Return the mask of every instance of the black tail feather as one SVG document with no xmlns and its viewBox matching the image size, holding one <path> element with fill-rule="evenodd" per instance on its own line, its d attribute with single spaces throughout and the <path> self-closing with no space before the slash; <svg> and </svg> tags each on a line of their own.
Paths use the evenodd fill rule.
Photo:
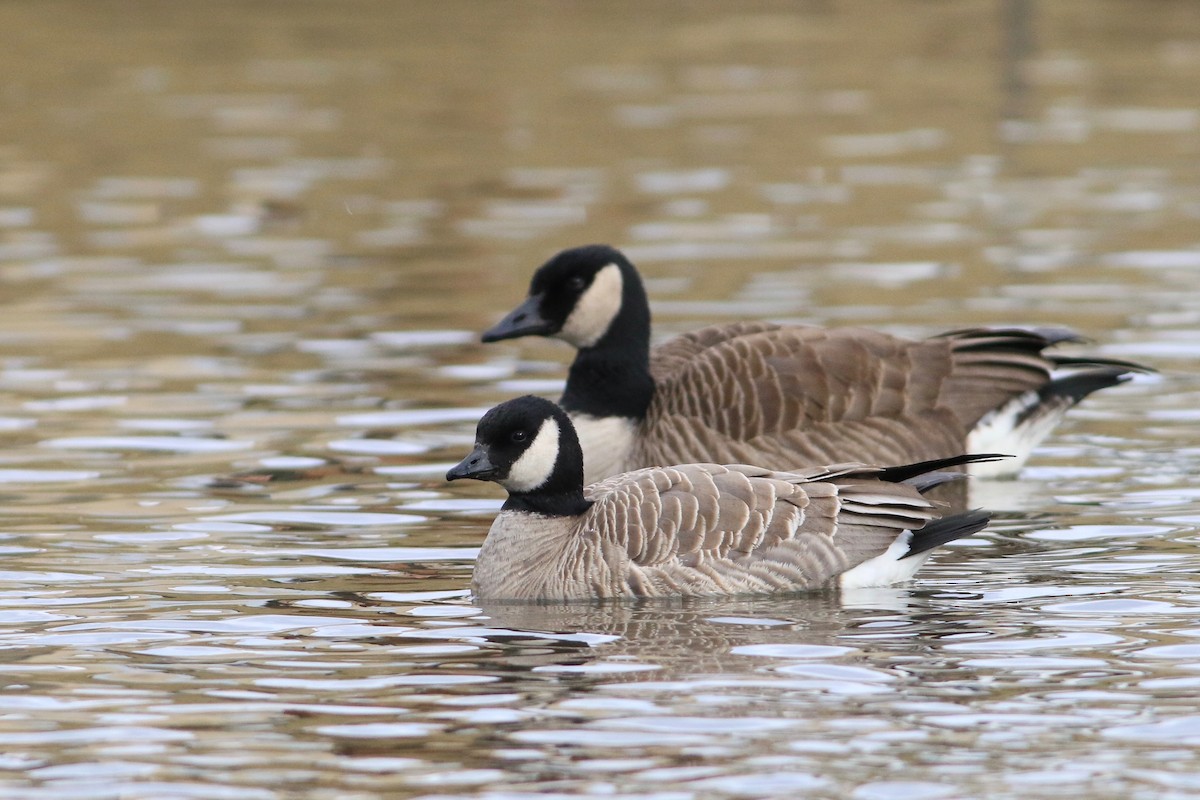
<svg viewBox="0 0 1200 800">
<path fill-rule="evenodd" d="M 973 510 L 932 521 L 923 528 L 913 532 L 908 551 L 902 558 L 913 556 L 930 550 L 951 541 L 971 535 L 983 529 L 990 521 L 989 513 L 981 510 Z"/>
<path fill-rule="evenodd" d="M 1063 327 L 1046 326 L 1048 327 L 1035 327 L 1029 330 L 1044 339 L 1048 347 L 1062 343 L 1084 344 L 1093 340 L 1069 328 Z"/>
<path fill-rule="evenodd" d="M 977 351 L 983 352 L 1000 349 L 1025 352 L 1031 355 L 1040 355 L 1044 349 L 1063 342 L 1081 342 L 1080 336 L 1066 329 L 1046 329 L 1032 330 L 1017 328 L 977 328 L 950 331 L 931 337 L 935 339 L 952 339 L 956 341 L 955 350 L 966 352 Z"/>
<path fill-rule="evenodd" d="M 1070 373 L 1053 379 L 1040 388 L 1038 392 L 1039 403 L 1034 404 L 1021 416 L 1022 420 L 1046 410 L 1047 407 L 1058 408 L 1073 406 L 1092 393 L 1128 381 L 1131 377 L 1127 368 L 1114 366 Z"/>
<path fill-rule="evenodd" d="M 958 340 L 958 349 L 966 351 L 984 351 L 998 349 L 1019 350 L 1039 355 L 1052 363 L 1056 368 L 1079 369 L 1092 369 L 1115 368 L 1123 372 L 1154 374 L 1154 369 L 1137 363 L 1119 359 L 1091 356 L 1075 356 L 1041 352 L 1061 344 L 1086 344 L 1089 339 L 1068 328 L 1049 327 L 1029 328 L 982 328 L 954 330 L 932 337 Z"/>
<path fill-rule="evenodd" d="M 965 480 L 968 476 L 966 472 L 934 471 L 906 479 L 902 482 L 915 488 L 920 494 L 924 494 L 936 487 L 949 483 Z"/>
<path fill-rule="evenodd" d="M 1081 356 L 1072 356 L 1056 354 L 1047 354 L 1047 356 L 1056 367 L 1071 369 L 1104 368 L 1115 368 L 1124 372 L 1146 374 L 1155 374 L 1157 370 L 1138 363 L 1121 359 Z"/>
<path fill-rule="evenodd" d="M 880 480 L 897 483 L 902 482 L 910 482 L 915 478 L 931 473 L 971 463 L 989 462 L 1013 457 L 1005 454 L 964 454 L 946 458 L 936 459 L 884 468 L 872 474 Z M 937 482 L 944 483 L 945 479 Z"/>
</svg>

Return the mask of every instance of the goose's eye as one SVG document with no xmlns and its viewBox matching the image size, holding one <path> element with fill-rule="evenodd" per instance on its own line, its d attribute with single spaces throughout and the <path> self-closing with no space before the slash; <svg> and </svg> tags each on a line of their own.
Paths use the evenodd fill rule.
<svg viewBox="0 0 1200 800">
<path fill-rule="evenodd" d="M 567 280 L 567 286 L 571 291 L 576 293 L 581 292 L 587 287 L 587 280 L 581 276 L 573 276 Z"/>
<path fill-rule="evenodd" d="M 524 443 L 528 438 L 527 432 L 523 430 L 518 430 L 513 432 L 510 436 L 511 441 L 515 443 Z"/>
</svg>

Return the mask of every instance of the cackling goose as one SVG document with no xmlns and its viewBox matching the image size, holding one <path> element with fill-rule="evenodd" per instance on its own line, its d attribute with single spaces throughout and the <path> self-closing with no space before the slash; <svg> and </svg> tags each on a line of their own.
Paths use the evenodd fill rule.
<svg viewBox="0 0 1200 800">
<path fill-rule="evenodd" d="M 549 400 L 526 395 L 492 408 L 478 424 L 474 451 L 446 474 L 447 480 L 470 478 L 498 482 L 509 493 L 478 554 L 473 579 L 474 592 L 482 600 L 547 601 L 621 597 L 750 595 L 810 590 L 826 587 L 855 588 L 890 584 L 910 579 L 935 546 L 981 530 L 989 518 L 979 511 L 947 516 L 921 493 L 959 475 L 933 471 L 994 456 L 968 456 L 890 468 L 848 464 L 782 473 L 745 465 L 690 464 L 645 469 L 617 475 L 584 489 L 582 452 L 569 416 Z"/>
<path fill-rule="evenodd" d="M 526 301 L 482 336 L 485 342 L 531 335 L 559 338 L 578 348 L 560 402 L 575 423 L 585 454 L 585 479 L 590 483 L 609 475 L 646 466 L 705 461 L 769 464 L 782 468 L 838 462 L 897 463 L 944 458 L 964 452 L 1003 452 L 1017 455 L 1007 462 L 973 464 L 971 474 L 987 476 L 1014 474 L 1069 408 L 1091 392 L 1125 381 L 1139 366 L 1114 360 L 1055 356 L 1043 352 L 1052 345 L 1079 340 L 1067 330 L 968 329 L 916 341 L 866 329 L 840 329 L 752 322 L 707 327 L 676 338 L 650 351 L 650 307 L 638 272 L 621 252 L 603 244 L 564 250 L 534 273 Z"/>
</svg>

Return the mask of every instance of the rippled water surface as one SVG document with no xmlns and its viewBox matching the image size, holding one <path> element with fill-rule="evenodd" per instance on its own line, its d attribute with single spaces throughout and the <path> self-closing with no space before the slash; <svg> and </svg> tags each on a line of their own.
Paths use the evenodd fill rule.
<svg viewBox="0 0 1200 800">
<path fill-rule="evenodd" d="M 0 797 L 117 799 L 640 798 L 1181 798 L 1200 796 L 1200 484 L 1200 382 L 1200 7 L 1190 0 L 835 3 L 166 3 L 65 1 L 0 5 L 9 43 L 0 52 L 0 432 Z M 570 352 L 548 341 L 479 345 L 476 334 L 522 298 L 529 273 L 556 249 L 592 240 L 623 246 L 647 276 L 660 338 L 715 320 L 753 318 L 873 326 L 916 336 L 971 324 L 1069 325 L 1093 338 L 1089 351 L 1142 361 L 1161 371 L 1088 400 L 1045 442 L 1019 480 L 976 487 L 998 519 L 985 534 L 945 549 L 911 586 L 836 597 L 584 607 L 475 606 L 467 590 L 472 560 L 501 498 L 496 486 L 444 484 L 484 408 L 520 392 L 556 393 Z"/>
</svg>

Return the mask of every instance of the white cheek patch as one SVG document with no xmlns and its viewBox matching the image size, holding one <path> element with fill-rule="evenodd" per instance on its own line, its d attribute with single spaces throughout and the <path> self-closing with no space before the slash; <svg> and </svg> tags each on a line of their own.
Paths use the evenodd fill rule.
<svg viewBox="0 0 1200 800">
<path fill-rule="evenodd" d="M 620 269 L 616 264 L 609 264 L 597 272 L 591 284 L 579 298 L 557 337 L 578 348 L 591 347 L 603 337 L 620 310 L 623 292 L 623 281 Z"/>
<path fill-rule="evenodd" d="M 510 492 L 529 492 L 544 484 L 550 477 L 554 470 L 559 450 L 559 427 L 555 419 L 549 418 L 544 421 L 533 440 L 525 451 L 513 464 L 506 478 L 499 483 Z"/>
</svg>

